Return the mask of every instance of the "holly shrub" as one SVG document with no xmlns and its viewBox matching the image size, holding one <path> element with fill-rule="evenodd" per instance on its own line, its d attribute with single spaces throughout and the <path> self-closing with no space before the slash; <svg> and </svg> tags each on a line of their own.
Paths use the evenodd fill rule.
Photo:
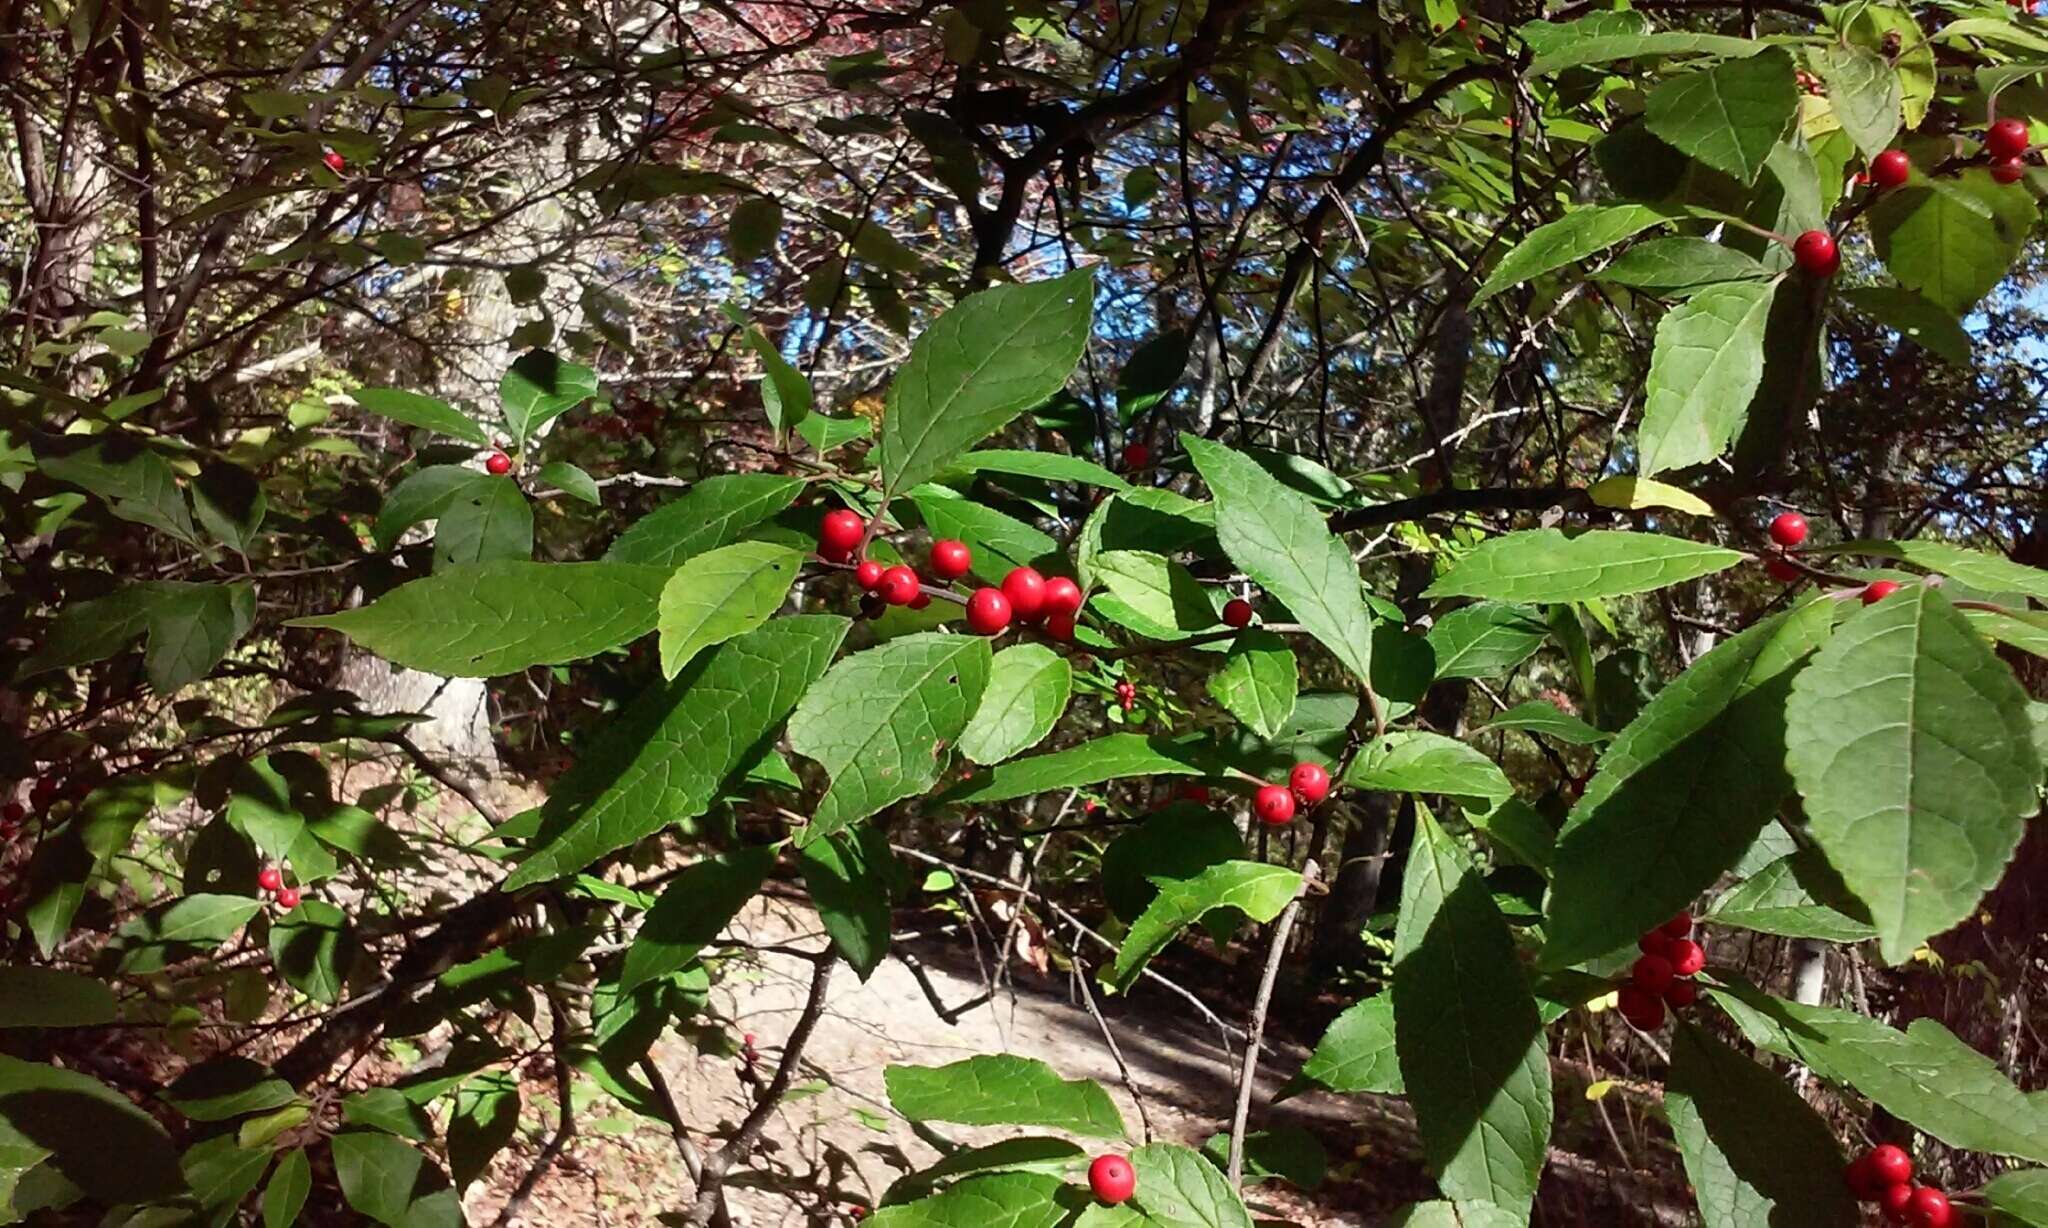
<svg viewBox="0 0 2048 1228">
<path fill-rule="evenodd" d="M 1256 1090 L 1398 1098 L 1435 1194 L 1384 1221 L 1421 1226 L 1576 1222 L 1541 1198 L 1556 1142 L 1626 1081 L 1706 1225 L 2047 1224 L 2048 1105 L 2039 1086 L 2041 931 L 1970 1001 L 2011 1025 L 1959 1037 L 1913 991 L 2027 903 L 2002 880 L 2041 805 L 2048 626 L 2039 332 L 2032 315 L 2048 32 L 2008 4 L 1352 5 L 738 5 L 375 4 L 336 24 L 301 9 L 59 0 L 10 8 L 0 70 L 12 100 L 0 672 L 5 967 L 0 967 L 0 1193 L 12 1219 L 119 1224 L 461 1223 L 467 1190 L 522 1131 L 536 1138 L 511 1217 L 596 1099 L 674 1131 L 693 1197 L 663 1222 L 724 1224 L 834 988 L 891 960 L 897 909 L 950 889 L 995 898 L 1089 1000 L 1132 994 L 1219 1030 L 1234 1062 L 1214 1140 L 1136 1138 L 1110 1087 L 1007 1053 L 886 1069 L 887 1106 L 937 1152 L 872 1199 L 876 1226 L 1252 1225 L 1266 1181 L 1314 1185 L 1326 1158 Z M 755 956 L 741 914 L 770 889 L 816 910 L 806 1005 L 737 1040 L 709 1003 Z M 756 1070 L 739 1122 L 683 1121 L 649 1053 L 669 1033 Z M 1268 1023 L 1326 1003 L 1304 1063 Z M 472 743 L 428 737 L 462 694 Z"/>
</svg>

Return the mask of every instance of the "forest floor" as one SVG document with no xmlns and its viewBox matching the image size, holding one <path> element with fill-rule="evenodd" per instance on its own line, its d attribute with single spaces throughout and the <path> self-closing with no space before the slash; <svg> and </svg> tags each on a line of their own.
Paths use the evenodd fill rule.
<svg viewBox="0 0 2048 1228">
<path fill-rule="evenodd" d="M 940 1065 L 980 1053 L 1009 1053 L 1044 1059 L 1068 1078 L 1094 1078 L 1112 1093 L 1133 1135 L 1197 1146 L 1229 1125 L 1237 1065 L 1216 1028 L 1180 997 L 1143 984 L 1129 997 L 1096 999 L 1129 1071 L 1129 1084 L 1068 974 L 1012 960 L 1013 983 L 946 1023 L 907 962 L 892 956 L 863 984 L 842 964 L 794 1085 L 754 1157 L 734 1170 L 725 1186 L 733 1222 L 744 1228 L 852 1224 L 858 1209 L 874 1207 L 895 1178 L 935 1161 L 941 1153 L 889 1110 L 882 1073 L 891 1064 Z M 1306 1093 L 1272 1105 L 1272 1095 L 1298 1070 L 1315 1036 L 1295 1037 L 1277 1020 L 1260 1067 L 1251 1129 L 1296 1125 L 1318 1136 L 1330 1160 L 1330 1177 L 1312 1193 L 1275 1181 L 1247 1191 L 1256 1218 L 1311 1227 L 1382 1225 L 1402 1205 L 1434 1196 L 1405 1106 L 1395 1098 Z M 1664 1133 L 1623 1093 L 1591 1108 L 1584 1078 L 1559 1061 L 1556 1080 L 1561 1123 L 1534 1222 L 1551 1225 L 1680 1225 L 1690 1223 Z M 578 1136 L 531 1198 L 520 1223 L 564 1226 L 657 1224 L 690 1205 L 693 1188 L 667 1130 L 621 1110 L 609 1115 L 594 1109 L 577 1117 Z M 758 1063 L 692 1046 L 687 1029 L 664 1037 L 654 1054 L 699 1149 L 708 1152 L 746 1113 L 755 1086 L 770 1076 L 806 996 L 811 965 L 795 957 L 766 952 L 758 965 L 717 988 L 713 1013 L 756 1039 Z M 939 1002 L 952 1011 L 986 996 L 989 954 L 962 941 L 924 940 L 909 946 Z M 741 919 L 749 941 L 814 949 L 820 943 L 814 916 L 797 904 L 767 899 Z M 469 1222 L 489 1224 L 545 1140 L 528 1136 L 501 1153 L 491 1179 L 470 1187 Z M 972 1144 L 996 1141 L 1015 1130 L 938 1126 L 944 1139 Z M 527 1097 L 552 1105 L 552 1087 L 544 1076 Z M 1241 1007 L 1218 1001 L 1217 1014 L 1242 1021 Z M 1613 1162 L 1625 1133 L 1634 1163 Z"/>
</svg>

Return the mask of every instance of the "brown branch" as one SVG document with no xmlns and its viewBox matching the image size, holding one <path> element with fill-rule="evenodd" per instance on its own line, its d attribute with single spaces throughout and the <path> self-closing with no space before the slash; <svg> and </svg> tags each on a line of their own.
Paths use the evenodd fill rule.
<svg viewBox="0 0 2048 1228">
<path fill-rule="evenodd" d="M 555 993 L 548 994 L 553 1023 L 551 1045 L 557 1089 L 558 1127 L 492 1223 L 492 1228 L 508 1228 L 515 1223 L 539 1182 L 552 1167 L 575 1132 L 575 1116 L 571 1098 L 572 1071 L 565 1057 L 565 1044 L 570 1028 L 566 1006 Z"/>
<path fill-rule="evenodd" d="M 703 1163 L 697 1201 L 685 1222 L 692 1225 L 710 1225 L 720 1200 L 724 1179 L 731 1166 L 750 1152 L 788 1090 L 812 1032 L 824 1012 L 831 975 L 838 962 L 837 953 L 829 950 L 817 956 L 808 997 L 799 1019 L 787 1039 L 773 1077 L 733 1136 Z"/>
<path fill-rule="evenodd" d="M 1228 1157 L 1228 1177 L 1233 1188 L 1241 1188 L 1244 1138 L 1256 1076 L 1260 1045 L 1279 971 L 1303 899 L 1318 878 L 1318 866 L 1311 860 L 1304 867 L 1299 888 L 1279 918 L 1252 1010 L 1248 1042 L 1245 1046 L 1238 1083 L 1238 1094 L 1231 1127 Z"/>
<path fill-rule="evenodd" d="M 1591 506 L 1583 490 L 1568 485 L 1525 488 L 1443 490 L 1406 499 L 1338 512 L 1329 518 L 1329 528 L 1338 533 L 1420 519 L 1450 512 L 1489 511 L 1539 511 L 1555 506 L 1577 509 Z"/>
</svg>

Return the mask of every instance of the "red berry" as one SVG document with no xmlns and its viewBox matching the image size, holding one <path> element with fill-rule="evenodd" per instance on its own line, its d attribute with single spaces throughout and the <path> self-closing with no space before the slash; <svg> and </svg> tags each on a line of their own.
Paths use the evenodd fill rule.
<svg viewBox="0 0 2048 1228">
<path fill-rule="evenodd" d="M 2024 176 L 2025 168 L 2023 161 L 2018 157 L 1994 159 L 1990 165 L 1990 174 L 1994 181 L 2000 184 L 2011 184 L 2019 181 Z"/>
<path fill-rule="evenodd" d="M 1305 806 L 1313 806 L 1323 801 L 1329 794 L 1331 787 L 1331 779 L 1328 771 L 1319 764 L 1304 761 L 1296 764 L 1290 772 L 1289 785 L 1295 797 Z"/>
<path fill-rule="evenodd" d="M 1197 783 L 1182 786 L 1177 793 L 1177 799 L 1206 804 L 1212 800 L 1211 790 L 1205 785 Z"/>
<path fill-rule="evenodd" d="M 1949 1200 L 1943 1192 L 1931 1187 L 1920 1186 L 1912 1188 L 1908 1210 L 1908 1221 L 1917 1228 L 1948 1228 L 1953 1218 L 1952 1208 Z"/>
<path fill-rule="evenodd" d="M 1683 911 L 1669 920 L 1660 927 L 1661 932 L 1669 938 L 1678 939 L 1689 937 L 1692 931 L 1693 919 L 1689 911 Z"/>
<path fill-rule="evenodd" d="M 862 589 L 872 593 L 881 586 L 885 570 L 884 566 L 876 560 L 865 559 L 858 564 L 855 573 L 856 580 Z"/>
<path fill-rule="evenodd" d="M 865 534 L 866 526 L 861 516 L 852 510 L 843 508 L 831 511 L 822 520 L 819 538 L 821 552 L 830 551 L 849 553 L 859 545 Z"/>
<path fill-rule="evenodd" d="M 1249 602 L 1240 598 L 1232 598 L 1224 605 L 1221 616 L 1223 623 L 1232 628 L 1241 629 L 1249 625 L 1253 616 L 1253 608 Z"/>
<path fill-rule="evenodd" d="M 1046 618 L 1045 632 L 1054 639 L 1063 642 L 1072 640 L 1076 625 L 1075 616 L 1070 613 L 1052 613 Z"/>
<path fill-rule="evenodd" d="M 930 594 L 920 589 L 912 598 L 906 608 L 915 611 L 920 611 L 929 607 L 932 599 Z"/>
<path fill-rule="evenodd" d="M 1818 277 L 1832 277 L 1840 268 L 1840 254 L 1836 240 L 1827 231 L 1817 229 L 1804 232 L 1793 243 L 1793 252 L 1796 262 L 1803 271 Z"/>
<path fill-rule="evenodd" d="M 1868 584 L 1861 595 L 1861 602 L 1866 605 L 1873 604 L 1893 594 L 1901 587 L 1899 583 L 1891 580 L 1877 580 Z"/>
<path fill-rule="evenodd" d="M 1280 826 L 1291 822 L 1296 812 L 1296 801 L 1294 795 L 1285 787 L 1278 785 L 1264 785 L 1254 795 L 1253 809 L 1261 821 L 1272 826 Z"/>
<path fill-rule="evenodd" d="M 61 788 L 59 782 L 53 777 L 46 776 L 38 779 L 32 787 L 30 796 L 31 804 L 39 808 L 47 807 L 58 798 Z"/>
<path fill-rule="evenodd" d="M 1987 131 L 1984 146 L 1993 159 L 2010 159 L 2018 157 L 2025 153 L 2030 143 L 2028 127 L 2022 120 L 2006 118 L 1994 122 Z"/>
<path fill-rule="evenodd" d="M 1910 1155 L 1901 1147 L 1886 1143 L 1873 1148 L 1867 1155 L 1867 1161 L 1871 1175 L 1882 1185 L 1907 1185 L 1914 1175 L 1914 1166 Z"/>
<path fill-rule="evenodd" d="M 1696 1002 L 1699 992 L 1697 983 L 1688 979 L 1675 981 L 1664 993 L 1664 999 L 1667 1005 L 1675 1010 L 1690 1007 Z"/>
<path fill-rule="evenodd" d="M 1035 622 L 1044 612 L 1047 585 L 1043 576 L 1032 567 L 1019 567 L 1012 570 L 1003 580 L 1001 589 L 1016 617 L 1025 622 Z"/>
<path fill-rule="evenodd" d="M 901 606 L 908 605 L 922 592 L 916 572 L 906 565 L 899 564 L 886 568 L 882 576 L 876 593 L 888 604 Z"/>
<path fill-rule="evenodd" d="M 1912 1201 L 1913 1187 L 1901 1184 L 1880 1185 L 1875 1199 L 1887 1222 L 1903 1225 L 1909 1222 L 1909 1209 Z"/>
<path fill-rule="evenodd" d="M 299 906 L 301 899 L 301 891 L 295 887 L 284 887 L 277 892 L 276 897 L 277 903 L 281 909 L 289 911 Z"/>
<path fill-rule="evenodd" d="M 1134 706 L 1136 691 L 1134 684 L 1127 681 L 1120 681 L 1115 685 L 1114 692 L 1122 708 L 1127 712 Z"/>
<path fill-rule="evenodd" d="M 1765 559 L 1764 564 L 1767 575 L 1781 583 L 1796 583 L 1803 578 L 1803 574 L 1796 565 L 1781 557 L 1773 556 Z"/>
<path fill-rule="evenodd" d="M 0 823 L 10 827 L 17 826 L 26 820 L 27 809 L 20 802 L 9 802 L 0 807 Z"/>
<path fill-rule="evenodd" d="M 1121 1204 L 1134 1194 L 1136 1183 L 1136 1173 L 1129 1161 L 1120 1155 L 1106 1154 L 1094 1159 L 1089 1168 L 1089 1183 L 1094 1196 L 1101 1202 L 1112 1205 Z"/>
<path fill-rule="evenodd" d="M 276 892 L 282 888 L 283 884 L 282 872 L 276 867 L 272 866 L 263 868 L 258 874 L 257 881 L 260 888 L 265 891 Z"/>
<path fill-rule="evenodd" d="M 1799 546 L 1808 536 L 1808 525 L 1806 519 L 1797 512 L 1786 512 L 1778 515 L 1770 523 L 1768 532 L 1771 540 L 1779 546 L 1789 548 Z"/>
<path fill-rule="evenodd" d="M 495 451 L 486 458 L 485 467 L 488 473 L 495 476 L 501 476 L 509 473 L 512 467 L 512 462 L 509 456 L 502 451 Z"/>
<path fill-rule="evenodd" d="M 1646 993 L 1660 996 L 1673 984 L 1675 973 L 1673 962 L 1662 955 L 1644 954 L 1636 961 L 1631 970 L 1631 984 Z"/>
<path fill-rule="evenodd" d="M 1666 1014 L 1662 998 L 1630 983 L 1621 987 L 1618 994 L 1619 1009 L 1625 1020 L 1642 1031 L 1654 1031 L 1662 1026 Z"/>
<path fill-rule="evenodd" d="M 1870 166 L 1870 176 L 1877 186 L 1883 189 L 1895 188 L 1906 183 L 1910 175 L 1911 163 L 1905 151 L 1897 149 L 1888 149 L 1879 153 Z"/>
<path fill-rule="evenodd" d="M 1672 942 L 1669 952 L 1668 959 L 1675 973 L 1680 976 L 1691 976 L 1702 970 L 1705 965 L 1705 952 L 1700 944 L 1690 939 L 1677 939 Z"/>
<path fill-rule="evenodd" d="M 1141 468 L 1148 464 L 1150 459 L 1149 447 L 1142 442 L 1132 442 L 1125 447 L 1122 454 L 1123 465 L 1128 470 Z"/>
<path fill-rule="evenodd" d="M 968 625 L 976 634 L 993 635 L 1000 633 L 1010 625 L 1014 605 L 1002 591 L 992 587 L 982 587 L 971 596 L 966 607 Z"/>
<path fill-rule="evenodd" d="M 327 150 L 323 156 L 323 162 L 330 170 L 337 174 L 341 173 L 345 166 L 345 159 L 337 151 Z"/>
<path fill-rule="evenodd" d="M 1879 1180 L 1871 1170 L 1870 1158 L 1867 1153 L 1849 1164 L 1844 1171 L 1844 1183 L 1858 1201 L 1875 1202 L 1887 1185 Z"/>
<path fill-rule="evenodd" d="M 1077 583 L 1073 579 L 1063 576 L 1055 576 L 1045 580 L 1043 608 L 1047 616 L 1070 615 L 1077 614 L 1084 602 L 1084 596 Z"/>
<path fill-rule="evenodd" d="M 1671 940 L 1659 930 L 1646 931 L 1639 939 L 1638 948 L 1643 954 L 1668 957 Z"/>
<path fill-rule="evenodd" d="M 966 574 L 971 567 L 972 559 L 971 550 L 962 542 L 955 539 L 943 539 L 934 543 L 931 549 L 931 566 L 933 574 L 942 580 L 949 581 Z"/>
</svg>

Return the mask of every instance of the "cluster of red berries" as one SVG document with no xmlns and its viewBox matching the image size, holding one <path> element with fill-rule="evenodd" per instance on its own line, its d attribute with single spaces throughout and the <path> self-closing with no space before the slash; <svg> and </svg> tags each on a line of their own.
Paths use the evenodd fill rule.
<svg viewBox="0 0 2048 1228">
<path fill-rule="evenodd" d="M 1948 1228 L 1953 1219 L 1953 1209 L 1947 1196 L 1937 1188 L 1912 1183 L 1914 1168 L 1911 1157 L 1900 1147 L 1890 1144 L 1880 1144 L 1849 1164 L 1845 1171 L 1845 1180 L 1858 1201 L 1877 1203 L 1889 1223 L 1917 1228 Z"/>
<path fill-rule="evenodd" d="M 1768 536 L 1781 552 L 1766 557 L 1764 561 L 1766 571 L 1773 579 L 1786 583 L 1794 583 L 1801 579 L 1802 573 L 1782 552 L 1798 546 L 1806 540 L 1809 526 L 1805 518 L 1797 512 L 1784 512 L 1775 517 L 1768 526 Z M 1866 584 L 1859 597 L 1863 604 L 1873 604 L 1898 591 L 1901 586 L 1896 580 L 1880 579 Z"/>
<path fill-rule="evenodd" d="M 1290 772 L 1288 785 L 1268 784 L 1258 789 L 1253 798 L 1253 811 L 1261 821 L 1270 826 L 1282 826 L 1292 822 L 1298 806 L 1313 807 L 1329 796 L 1332 784 L 1330 774 L 1320 764 L 1304 761 L 1294 765 Z"/>
<path fill-rule="evenodd" d="M 1119 1205 L 1134 1195 L 1137 1178 L 1134 1168 L 1124 1156 L 1113 1154 L 1105 1154 L 1094 1158 L 1089 1168 L 1089 1183 L 1093 1194 L 1100 1202 L 1110 1205 Z"/>
<path fill-rule="evenodd" d="M 2029 128 L 2023 120 L 2006 118 L 1994 121 L 1987 130 L 1984 142 L 1985 150 L 1990 159 L 1990 173 L 1998 183 L 2009 184 L 2018 181 L 2024 174 L 2024 160 L 2031 146 Z"/>
<path fill-rule="evenodd" d="M 1043 623 L 1048 634 L 1059 640 L 1071 639 L 1084 596 L 1075 581 L 1065 576 L 1046 577 L 1029 566 L 1013 568 L 999 586 L 982 586 L 964 600 L 969 628 L 982 635 L 997 635 L 1016 621 L 1031 624 Z M 919 610 L 929 605 L 932 596 L 915 570 L 904 564 L 886 566 L 875 560 L 861 559 L 855 567 L 855 578 L 867 595 L 862 600 L 863 613 L 875 618 L 890 604 Z M 846 508 L 828 512 L 821 525 L 818 554 L 827 561 L 842 564 L 850 560 L 867 535 L 867 526 L 859 514 Z M 955 539 L 943 539 L 932 544 L 929 564 L 932 575 L 947 584 L 967 574 L 973 563 L 970 547 Z"/>
<path fill-rule="evenodd" d="M 1697 999 L 1698 987 L 1691 978 L 1705 967 L 1705 949 L 1690 937 L 1694 919 L 1684 911 L 1666 923 L 1641 935 L 1638 945 L 1643 955 L 1632 965 L 1630 977 L 1618 990 L 1618 1007 L 1625 1020 L 1642 1031 L 1654 1031 L 1663 1025 L 1667 1006 L 1674 1010 L 1690 1007 Z"/>
<path fill-rule="evenodd" d="M 277 866 L 268 866 L 259 871 L 257 881 L 260 890 L 273 895 L 278 906 L 286 912 L 298 907 L 302 899 L 302 893 L 299 888 L 284 884 L 282 871 Z"/>
</svg>

